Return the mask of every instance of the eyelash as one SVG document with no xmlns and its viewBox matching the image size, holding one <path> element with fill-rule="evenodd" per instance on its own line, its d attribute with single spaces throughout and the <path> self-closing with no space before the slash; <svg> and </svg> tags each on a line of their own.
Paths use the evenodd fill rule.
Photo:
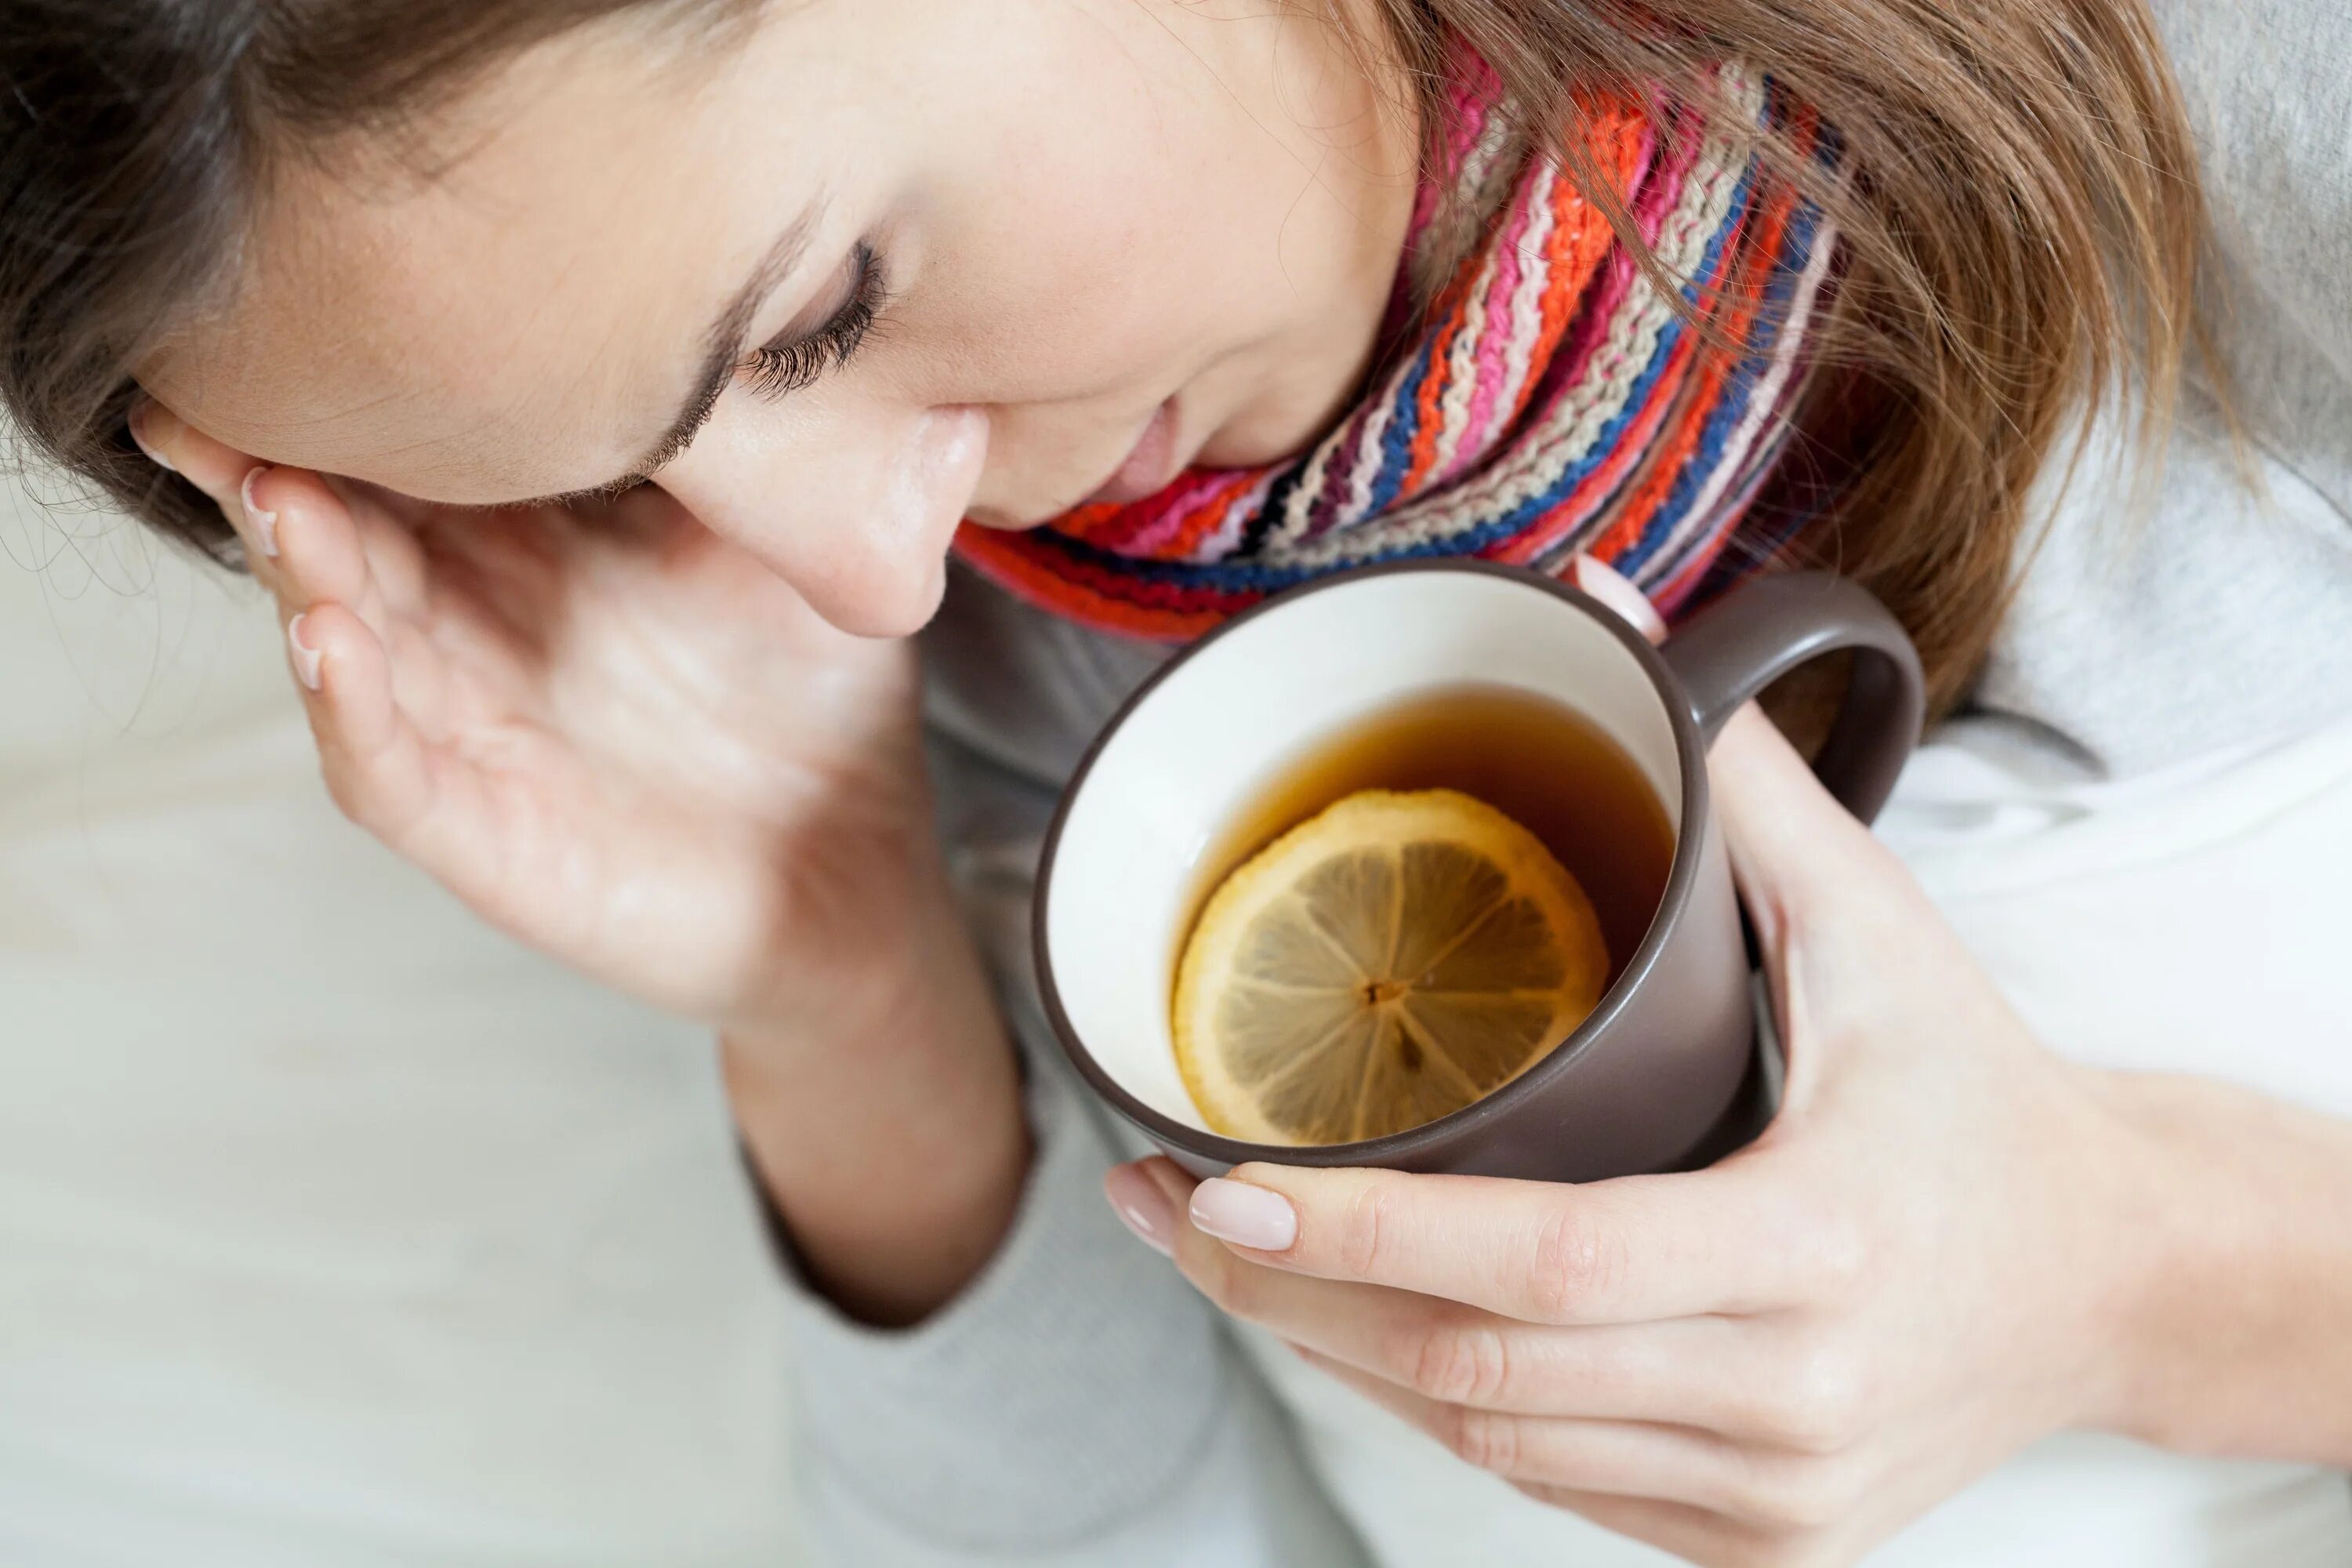
<svg viewBox="0 0 2352 1568">
<path fill-rule="evenodd" d="M 852 300 L 815 333 L 796 342 L 768 345 L 747 357 L 740 374 L 748 389 L 765 399 L 780 400 L 815 383 L 826 371 L 845 366 L 868 337 L 887 300 L 880 268 L 872 246 L 861 243 L 855 251 L 856 284 Z"/>
</svg>

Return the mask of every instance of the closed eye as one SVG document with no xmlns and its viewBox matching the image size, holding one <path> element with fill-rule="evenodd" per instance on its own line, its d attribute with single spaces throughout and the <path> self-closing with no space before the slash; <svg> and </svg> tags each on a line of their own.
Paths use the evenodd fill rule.
<svg viewBox="0 0 2352 1568">
<path fill-rule="evenodd" d="M 870 244 L 860 242 L 853 255 L 854 279 L 851 296 L 829 321 L 814 331 L 772 342 L 748 354 L 737 371 L 746 387 L 765 399 L 779 400 L 814 383 L 828 371 L 846 365 L 868 336 L 887 300 L 879 260 Z"/>
</svg>

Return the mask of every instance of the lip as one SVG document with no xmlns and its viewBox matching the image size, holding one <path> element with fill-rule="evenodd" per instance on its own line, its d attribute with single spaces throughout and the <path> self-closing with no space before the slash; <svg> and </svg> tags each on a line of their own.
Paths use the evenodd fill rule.
<svg viewBox="0 0 2352 1568">
<path fill-rule="evenodd" d="M 1124 504 L 1140 500 L 1166 488 L 1180 473 L 1178 416 L 1175 399 L 1171 396 L 1158 406 L 1121 464 L 1107 482 L 1088 498 L 1088 504 L 1104 503 Z"/>
</svg>

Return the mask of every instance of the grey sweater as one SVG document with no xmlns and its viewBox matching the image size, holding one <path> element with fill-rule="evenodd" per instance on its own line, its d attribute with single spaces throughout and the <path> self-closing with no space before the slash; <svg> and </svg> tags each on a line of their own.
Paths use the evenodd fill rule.
<svg viewBox="0 0 2352 1568">
<path fill-rule="evenodd" d="M 1071 1083 L 1035 1013 L 1025 951 L 1026 910 L 1041 831 L 1075 757 L 1155 657 L 1035 616 L 971 581 L 959 581 L 927 647 L 944 826 L 975 927 L 1001 973 L 1009 1015 L 1029 1050 L 1037 1157 L 1022 1211 L 1001 1253 L 959 1300 L 914 1331 L 878 1333 L 847 1322 L 803 1289 L 793 1289 L 805 1500 L 818 1559 L 853 1564 L 1342 1564 L 1365 1561 L 1364 1551 L 1319 1488 L 1284 1415 L 1214 1312 L 1115 1221 L 1097 1189 L 1106 1166 L 1134 1152 Z M 2249 491 L 2209 411 L 2193 406 L 2141 516 L 2120 500 L 2151 459 L 2111 433 L 2065 496 L 1981 683 L 1979 722 L 2011 729 L 2042 768 L 2084 775 L 2137 774 L 2205 751 L 2273 742 L 2352 712 L 2352 28 L 2336 0 L 2157 0 L 2200 132 L 2220 226 L 2228 351 L 2266 497 Z"/>
</svg>

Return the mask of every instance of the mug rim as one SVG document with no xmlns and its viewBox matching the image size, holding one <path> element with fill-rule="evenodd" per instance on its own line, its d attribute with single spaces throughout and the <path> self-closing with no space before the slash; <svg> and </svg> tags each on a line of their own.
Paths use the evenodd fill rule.
<svg viewBox="0 0 2352 1568">
<path fill-rule="evenodd" d="M 1255 1162 L 1328 1167 L 1391 1166 L 1456 1140 L 1548 1093 L 1550 1085 L 1570 1072 L 1630 1004 L 1631 997 L 1657 964 L 1677 925 L 1697 875 L 1709 805 L 1705 746 L 1685 693 L 1662 653 L 1612 609 L 1567 582 L 1530 568 L 1472 558 L 1443 557 L 1373 563 L 1323 577 L 1272 595 L 1221 623 L 1174 653 L 1126 697 L 1087 747 L 1060 793 L 1039 857 L 1031 921 L 1032 961 L 1044 1015 L 1064 1053 L 1092 1089 L 1118 1114 L 1153 1138 L 1202 1158 L 1234 1165 Z M 1298 1145 L 1257 1143 L 1196 1128 L 1148 1106 L 1098 1063 L 1066 1012 L 1055 979 L 1048 935 L 1054 872 L 1065 827 L 1100 756 L 1160 687 L 1204 649 L 1257 618 L 1319 593 L 1387 576 L 1426 574 L 1472 574 L 1501 579 L 1549 594 L 1601 624 L 1634 658 L 1666 710 L 1681 773 L 1681 811 L 1673 857 L 1658 908 L 1639 943 L 1591 1013 L 1564 1038 L 1549 1047 L 1532 1067 L 1467 1106 L 1407 1131 L 1341 1143 Z"/>
</svg>

